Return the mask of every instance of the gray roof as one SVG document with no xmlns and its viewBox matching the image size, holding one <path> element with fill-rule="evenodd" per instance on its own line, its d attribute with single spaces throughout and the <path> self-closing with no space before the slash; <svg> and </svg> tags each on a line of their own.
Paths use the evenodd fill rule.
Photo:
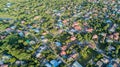
<svg viewBox="0 0 120 67">
<path fill-rule="evenodd" d="M 82 65 L 76 61 L 75 61 L 72 66 L 73 67 L 82 67 Z"/>
</svg>

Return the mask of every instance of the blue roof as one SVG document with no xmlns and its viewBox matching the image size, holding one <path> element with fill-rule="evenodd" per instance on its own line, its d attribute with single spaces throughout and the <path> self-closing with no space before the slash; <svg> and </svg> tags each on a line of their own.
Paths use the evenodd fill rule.
<svg viewBox="0 0 120 67">
<path fill-rule="evenodd" d="M 44 39 L 45 37 L 46 36 L 41 36 L 41 39 Z"/>
<path fill-rule="evenodd" d="M 89 18 L 85 18 L 85 20 L 89 20 Z"/>
<path fill-rule="evenodd" d="M 52 67 L 56 67 L 60 65 L 59 64 L 56 60 L 51 60 L 50 63 L 54 66 Z"/>
<path fill-rule="evenodd" d="M 108 67 L 112 67 L 114 66 L 110 63 L 106 66 Z"/>
<path fill-rule="evenodd" d="M 32 29 L 37 33 L 41 32 L 39 30 L 39 29 Z"/>
<path fill-rule="evenodd" d="M 61 43 L 59 42 L 55 42 L 56 46 L 61 46 Z"/>
<path fill-rule="evenodd" d="M 45 66 L 50 67 L 52 67 L 52 65 L 48 63 L 46 63 Z"/>
<path fill-rule="evenodd" d="M 32 26 L 28 25 L 28 28 L 34 28 Z"/>
<path fill-rule="evenodd" d="M 63 58 L 69 58 L 65 55 L 63 56 L 61 57 Z"/>
<path fill-rule="evenodd" d="M 111 23 L 113 21 L 109 20 L 106 20 L 106 23 Z"/>
<path fill-rule="evenodd" d="M 25 35 L 21 32 L 17 33 L 21 36 L 23 36 Z"/>
<path fill-rule="evenodd" d="M 13 19 L 9 18 L 0 18 L 0 21 L 4 20 L 8 20 L 8 21 Z"/>
<path fill-rule="evenodd" d="M 71 29 L 71 32 L 76 32 L 76 30 L 75 29 Z"/>
<path fill-rule="evenodd" d="M 3 63 L 3 61 L 0 61 L 0 65 L 4 64 Z"/>
<path fill-rule="evenodd" d="M 58 26 L 61 27 L 63 26 L 62 22 L 58 22 Z"/>
<path fill-rule="evenodd" d="M 12 26 L 11 29 L 15 29 L 16 27 L 17 26 Z"/>
</svg>

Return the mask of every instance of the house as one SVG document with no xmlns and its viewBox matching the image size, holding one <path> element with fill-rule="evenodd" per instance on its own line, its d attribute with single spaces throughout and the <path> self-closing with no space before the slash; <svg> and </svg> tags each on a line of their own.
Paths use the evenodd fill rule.
<svg viewBox="0 0 120 67">
<path fill-rule="evenodd" d="M 79 24 L 78 22 L 74 22 L 72 26 L 75 30 L 79 30 L 78 31 L 82 29 Z"/>
<path fill-rule="evenodd" d="M 119 38 L 119 33 L 114 33 L 113 36 L 114 40 L 118 40 Z"/>
<path fill-rule="evenodd" d="M 2 63 L 4 62 L 0 60 L 0 65 L 4 64 Z"/>
<path fill-rule="evenodd" d="M 61 13 L 60 12 L 55 14 L 58 16 L 61 16 Z"/>
<path fill-rule="evenodd" d="M 31 29 L 33 28 L 33 26 L 29 25 L 26 26 Z"/>
<path fill-rule="evenodd" d="M 108 36 L 110 37 L 108 38 L 113 39 L 113 35 L 112 34 Z"/>
<path fill-rule="evenodd" d="M 75 61 L 72 65 L 72 67 L 84 67 L 77 61 Z"/>
<path fill-rule="evenodd" d="M 70 62 L 74 60 L 72 57 L 67 58 L 68 61 Z"/>
<path fill-rule="evenodd" d="M 79 23 L 78 22 L 74 22 L 72 26 L 73 27 L 79 25 Z"/>
<path fill-rule="evenodd" d="M 58 29 L 58 34 L 60 34 L 64 31 L 60 29 L 59 31 Z"/>
<path fill-rule="evenodd" d="M 106 64 L 110 62 L 108 58 L 105 57 L 101 59 L 102 62 Z"/>
<path fill-rule="evenodd" d="M 39 33 L 41 31 L 38 29 L 33 29 L 34 32 Z"/>
<path fill-rule="evenodd" d="M 41 54 L 42 53 L 36 53 L 36 58 L 40 58 Z"/>
<path fill-rule="evenodd" d="M 112 23 L 112 21 L 110 20 L 106 20 L 106 23 Z"/>
<path fill-rule="evenodd" d="M 40 17 L 39 16 L 35 16 L 34 19 L 35 20 L 39 19 Z"/>
<path fill-rule="evenodd" d="M 88 45 L 90 48 L 95 49 L 96 48 L 96 44 L 94 42 L 90 42 Z"/>
<path fill-rule="evenodd" d="M 63 25 L 63 23 L 59 21 L 57 25 L 60 27 L 64 26 Z"/>
<path fill-rule="evenodd" d="M 42 35 L 46 35 L 47 33 L 48 32 L 43 32 Z"/>
<path fill-rule="evenodd" d="M 62 44 L 59 42 L 55 42 L 56 46 L 61 47 Z"/>
<path fill-rule="evenodd" d="M 48 39 L 43 39 L 42 42 L 47 43 L 48 41 Z"/>
<path fill-rule="evenodd" d="M 21 21 L 22 24 L 26 23 L 24 22 L 26 21 Z"/>
<path fill-rule="evenodd" d="M 109 43 L 113 42 L 113 40 L 107 39 L 106 38 L 106 42 L 110 42 Z"/>
<path fill-rule="evenodd" d="M 119 66 L 116 62 L 115 64 L 114 62 L 113 67 L 120 67 L 120 64 Z"/>
<path fill-rule="evenodd" d="M 7 28 L 6 31 L 6 32 L 10 33 L 11 32 L 11 28 Z"/>
<path fill-rule="evenodd" d="M 55 13 L 57 13 L 59 11 L 55 9 L 55 10 L 52 11 Z"/>
<path fill-rule="evenodd" d="M 69 31 L 73 33 L 77 31 L 75 29 L 71 29 L 71 30 Z"/>
<path fill-rule="evenodd" d="M 93 28 L 89 28 L 85 30 L 88 32 L 91 33 L 93 30 Z"/>
<path fill-rule="evenodd" d="M 47 48 L 46 45 L 42 45 L 44 46 L 40 46 L 35 53 L 35 56 L 38 58 L 42 57 L 41 56 L 41 52 Z"/>
<path fill-rule="evenodd" d="M 30 33 L 28 31 L 24 31 L 25 36 L 29 35 Z"/>
<path fill-rule="evenodd" d="M 78 54 L 76 53 L 70 56 L 71 57 L 75 59 L 78 57 Z"/>
<path fill-rule="evenodd" d="M 63 56 L 67 55 L 66 54 L 66 52 L 65 51 L 61 51 L 60 55 Z"/>
<path fill-rule="evenodd" d="M 120 63 L 120 59 L 118 58 L 117 57 L 114 61 L 117 63 Z"/>
<path fill-rule="evenodd" d="M 76 40 L 76 37 L 73 36 L 69 39 L 72 41 Z"/>
<path fill-rule="evenodd" d="M 12 57 L 9 55 L 3 55 L 2 57 L 2 61 L 8 60 Z"/>
<path fill-rule="evenodd" d="M 74 32 L 77 30 L 71 29 L 73 30 L 67 32 L 71 35 L 74 35 Z"/>
<path fill-rule="evenodd" d="M 1 65 L 0 66 L 1 67 L 8 67 L 8 64 L 3 64 Z"/>
<path fill-rule="evenodd" d="M 108 30 L 111 32 L 115 32 L 115 28 L 116 29 L 118 25 L 117 24 L 113 24 L 111 28 Z"/>
<path fill-rule="evenodd" d="M 96 65 L 99 67 L 102 67 L 103 63 L 102 61 L 97 61 Z"/>
<path fill-rule="evenodd" d="M 84 26 L 88 26 L 88 23 L 86 22 L 83 23 Z"/>
<path fill-rule="evenodd" d="M 15 62 L 15 64 L 20 65 L 24 64 L 26 62 L 18 60 Z"/>
<path fill-rule="evenodd" d="M 63 46 L 62 45 L 61 50 L 63 50 L 63 51 L 67 49 L 67 46 Z"/>
<path fill-rule="evenodd" d="M 29 45 L 30 41 L 31 40 L 26 40 L 26 44 L 27 42 Z"/>
<path fill-rule="evenodd" d="M 96 35 L 93 35 L 92 39 L 98 39 L 98 35 L 94 34 Z"/>
<path fill-rule="evenodd" d="M 65 24 L 67 24 L 68 21 L 66 20 L 61 21 Z"/>
<path fill-rule="evenodd" d="M 120 64 L 115 61 L 115 59 L 112 59 L 110 63 L 108 63 L 106 67 L 120 67 Z"/>
<path fill-rule="evenodd" d="M 12 26 L 9 28 L 14 29 L 16 28 L 16 26 Z"/>
<path fill-rule="evenodd" d="M 0 39 L 3 39 L 7 36 L 0 36 Z"/>
<path fill-rule="evenodd" d="M 80 31 L 78 30 L 82 30 L 82 29 L 79 25 L 77 25 L 73 27 L 75 28 L 73 29 Z"/>
<path fill-rule="evenodd" d="M 110 51 L 115 50 L 115 47 L 114 47 L 110 45 L 108 47 L 109 52 Z"/>
<path fill-rule="evenodd" d="M 46 63 L 45 66 L 48 67 L 52 67 L 52 66 L 50 63 Z"/>
<path fill-rule="evenodd" d="M 115 67 L 111 64 L 113 63 L 110 63 L 106 66 L 109 67 Z"/>
<path fill-rule="evenodd" d="M 30 41 L 31 46 L 32 45 L 36 43 L 36 42 L 32 40 L 33 41 Z"/>
<path fill-rule="evenodd" d="M 35 28 L 39 26 L 36 24 L 31 25 Z"/>
<path fill-rule="evenodd" d="M 63 62 L 59 60 L 60 61 L 55 60 L 51 60 L 50 63 L 51 63 L 53 67 L 57 67 Z"/>
<path fill-rule="evenodd" d="M 24 33 L 22 31 L 18 33 L 19 35 L 19 36 L 23 37 L 24 35 Z"/>
<path fill-rule="evenodd" d="M 111 32 L 115 32 L 115 28 L 113 27 L 112 27 L 108 30 Z"/>
<path fill-rule="evenodd" d="M 11 3 L 7 3 L 6 5 L 7 7 L 11 7 Z"/>
<path fill-rule="evenodd" d="M 41 36 L 42 41 L 45 37 L 46 36 Z"/>
<path fill-rule="evenodd" d="M 47 43 L 48 41 L 47 37 L 46 39 L 45 36 L 41 36 L 41 40 L 42 42 Z"/>
<path fill-rule="evenodd" d="M 0 22 L 1 21 L 7 20 L 5 21 L 13 20 L 10 18 L 0 18 Z"/>
<path fill-rule="evenodd" d="M 107 34 L 105 33 L 100 33 L 100 35 L 104 36 L 105 38 Z"/>
</svg>

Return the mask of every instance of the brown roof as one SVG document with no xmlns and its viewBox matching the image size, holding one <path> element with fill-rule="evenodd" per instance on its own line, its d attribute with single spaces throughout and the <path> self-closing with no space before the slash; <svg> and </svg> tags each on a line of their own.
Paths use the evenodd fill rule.
<svg viewBox="0 0 120 67">
<path fill-rule="evenodd" d="M 75 28 L 73 29 L 77 30 L 81 30 L 81 27 L 78 25 L 77 25 L 73 27 Z"/>
<path fill-rule="evenodd" d="M 34 20 L 36 20 L 40 17 L 38 16 L 36 16 L 35 15 Z"/>
<path fill-rule="evenodd" d="M 83 25 L 86 26 L 89 24 L 86 22 L 84 22 Z"/>
<path fill-rule="evenodd" d="M 109 38 L 113 39 L 113 35 L 109 35 Z"/>
<path fill-rule="evenodd" d="M 94 48 L 92 49 L 96 48 L 96 44 L 95 43 L 91 43 L 88 45 L 90 48 Z"/>
<path fill-rule="evenodd" d="M 98 37 L 98 35 L 94 34 L 96 35 L 93 35 L 92 39 L 97 39 Z"/>
<path fill-rule="evenodd" d="M 0 67 L 8 67 L 8 65 L 6 64 L 2 64 L 4 65 L 0 65 Z"/>
<path fill-rule="evenodd" d="M 62 33 L 64 31 L 60 29 L 60 30 L 57 31 L 60 33 Z"/>
<path fill-rule="evenodd" d="M 117 40 L 119 39 L 119 33 L 114 33 L 113 36 L 114 39 Z"/>
<path fill-rule="evenodd" d="M 74 22 L 72 26 L 73 27 L 77 25 L 79 25 L 79 23 L 78 22 Z"/>
<path fill-rule="evenodd" d="M 66 50 L 67 48 L 67 46 L 65 46 L 61 47 L 62 50 Z"/>
<path fill-rule="evenodd" d="M 66 53 L 65 51 L 61 51 L 60 55 L 62 56 L 67 54 Z"/>
<path fill-rule="evenodd" d="M 46 32 L 41 33 L 44 35 L 45 35 L 48 33 Z"/>
<path fill-rule="evenodd" d="M 72 41 L 76 40 L 76 37 L 73 36 L 69 39 Z"/>
<path fill-rule="evenodd" d="M 76 59 L 78 54 L 74 54 L 70 56 L 75 59 L 75 57 Z"/>
<path fill-rule="evenodd" d="M 93 30 L 93 28 L 90 28 L 86 29 L 86 31 L 91 33 Z"/>
<path fill-rule="evenodd" d="M 63 20 L 63 23 L 66 24 L 67 22 L 67 20 Z"/>
</svg>

